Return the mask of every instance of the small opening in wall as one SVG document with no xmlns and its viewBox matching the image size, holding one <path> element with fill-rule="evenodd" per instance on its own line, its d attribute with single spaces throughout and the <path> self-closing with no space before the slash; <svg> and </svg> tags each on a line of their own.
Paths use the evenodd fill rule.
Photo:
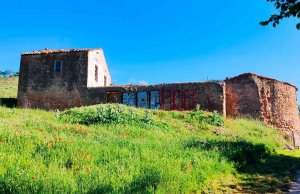
<svg viewBox="0 0 300 194">
<path fill-rule="evenodd" d="M 62 61 L 58 60 L 56 62 L 55 60 L 54 69 L 55 74 L 61 74 L 62 68 Z"/>
<path fill-rule="evenodd" d="M 98 82 L 98 67 L 99 66 L 95 65 L 95 81 Z"/>
<path fill-rule="evenodd" d="M 107 84 L 107 79 L 105 75 L 104 77 L 104 85 L 106 88 Z"/>
</svg>

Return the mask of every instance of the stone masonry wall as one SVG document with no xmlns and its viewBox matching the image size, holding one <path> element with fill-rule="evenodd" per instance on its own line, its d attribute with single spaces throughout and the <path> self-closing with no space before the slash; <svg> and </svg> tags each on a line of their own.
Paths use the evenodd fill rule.
<svg viewBox="0 0 300 194">
<path fill-rule="evenodd" d="M 267 124 L 276 126 L 284 136 L 291 140 L 297 140 L 299 137 L 300 124 L 296 94 L 297 88 L 287 83 L 278 81 L 277 80 L 248 73 L 226 80 L 226 111 L 228 116 L 234 116 L 249 117 L 262 120 Z"/>
<path fill-rule="evenodd" d="M 198 83 L 189 83 L 167 84 L 144 86 L 122 86 L 114 87 L 92 88 L 88 88 L 86 91 L 85 105 L 89 105 L 101 103 L 119 103 L 143 108 L 147 108 L 169 110 L 193 110 L 198 103 L 202 109 L 210 111 L 217 111 L 223 114 L 224 112 L 224 82 L 200 82 Z"/>
<path fill-rule="evenodd" d="M 274 125 L 278 127 L 281 132 L 287 137 L 292 140 L 294 133 L 299 133 L 300 127 L 300 123 L 298 110 L 297 99 L 297 94 L 296 96 L 297 89 L 289 84 L 272 79 L 266 79 L 262 77 L 254 77 L 258 87 L 259 94 L 261 105 L 261 113 L 264 120 L 266 124 Z"/>
<path fill-rule="evenodd" d="M 229 79 L 225 81 L 226 85 L 226 115 L 236 117 L 247 117 L 257 119 L 261 119 L 261 108 L 257 86 L 255 82 L 251 76 L 249 77 L 245 76 L 239 77 L 240 76 Z"/>
<path fill-rule="evenodd" d="M 20 74 L 18 94 L 18 106 L 23 107 L 50 109 L 62 109 L 71 107 L 84 105 L 82 94 L 83 88 L 86 88 L 87 82 L 86 78 L 87 70 L 87 52 L 71 52 L 69 53 L 57 53 L 33 55 L 29 54 L 23 54 L 21 57 Z M 62 60 L 62 69 L 60 74 L 56 74 L 54 71 L 55 60 Z"/>
</svg>

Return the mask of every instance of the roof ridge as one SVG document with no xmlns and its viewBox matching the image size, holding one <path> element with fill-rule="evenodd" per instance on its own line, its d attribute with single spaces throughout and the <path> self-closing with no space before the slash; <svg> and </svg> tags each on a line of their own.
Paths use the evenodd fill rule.
<svg viewBox="0 0 300 194">
<path fill-rule="evenodd" d="M 289 85 L 297 89 L 298 91 L 298 87 L 288 82 L 277 80 L 279 79 L 272 78 L 258 74 L 250 72 L 245 73 L 241 74 L 240 75 L 228 78 L 229 80 L 232 79 L 233 79 L 244 76 L 254 76 L 264 79 L 266 79 L 278 82 Z"/>
<path fill-rule="evenodd" d="M 91 48 L 75 49 L 61 49 L 53 50 L 46 48 L 43 50 L 39 50 L 31 52 L 25 52 L 21 54 L 24 55 L 32 55 L 43 54 L 60 53 L 79 52 L 86 52 L 94 50 L 103 50 L 100 48 Z"/>
</svg>

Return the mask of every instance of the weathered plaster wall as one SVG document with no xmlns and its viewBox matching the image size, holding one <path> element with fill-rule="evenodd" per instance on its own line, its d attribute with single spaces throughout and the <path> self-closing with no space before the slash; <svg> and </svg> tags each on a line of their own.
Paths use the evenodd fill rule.
<svg viewBox="0 0 300 194">
<path fill-rule="evenodd" d="M 18 93 L 18 106 L 27 107 L 49 109 L 60 109 L 83 105 L 82 96 L 82 88 L 86 88 L 87 82 L 86 78 L 87 70 L 87 52 L 72 52 L 68 53 L 33 54 L 24 54 L 21 56 L 20 75 Z M 60 74 L 54 73 L 54 65 L 56 60 L 62 60 L 62 69 Z"/>
<path fill-rule="evenodd" d="M 95 50 L 89 51 L 88 56 L 88 66 L 87 87 L 101 87 L 105 86 L 104 75 L 106 78 L 106 86 L 110 86 L 111 84 L 111 77 L 106 62 L 103 51 L 102 49 L 99 49 Z M 98 83 L 95 79 L 95 68 L 96 64 L 98 68 Z"/>
</svg>

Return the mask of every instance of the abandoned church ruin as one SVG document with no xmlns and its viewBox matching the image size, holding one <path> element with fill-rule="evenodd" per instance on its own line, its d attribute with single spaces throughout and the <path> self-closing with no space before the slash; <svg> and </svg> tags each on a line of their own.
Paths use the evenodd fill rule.
<svg viewBox="0 0 300 194">
<path fill-rule="evenodd" d="M 297 88 L 290 84 L 273 79 L 250 73 L 243 74 L 223 81 L 183 83 L 164 84 L 144 86 L 132 85 L 121 86 L 112 85 L 110 75 L 102 49 L 87 49 L 53 50 L 46 49 L 41 51 L 23 53 L 21 57 L 19 86 L 18 93 L 18 106 L 26 108 L 59 109 L 104 103 L 120 103 L 132 106 L 154 109 L 171 110 L 193 110 L 198 103 L 203 110 L 213 111 L 217 111 L 225 116 L 246 117 L 263 120 L 267 124 L 277 126 L 282 133 L 287 137 L 295 141 L 294 137 L 298 134 L 300 127 L 297 102 Z"/>
</svg>

